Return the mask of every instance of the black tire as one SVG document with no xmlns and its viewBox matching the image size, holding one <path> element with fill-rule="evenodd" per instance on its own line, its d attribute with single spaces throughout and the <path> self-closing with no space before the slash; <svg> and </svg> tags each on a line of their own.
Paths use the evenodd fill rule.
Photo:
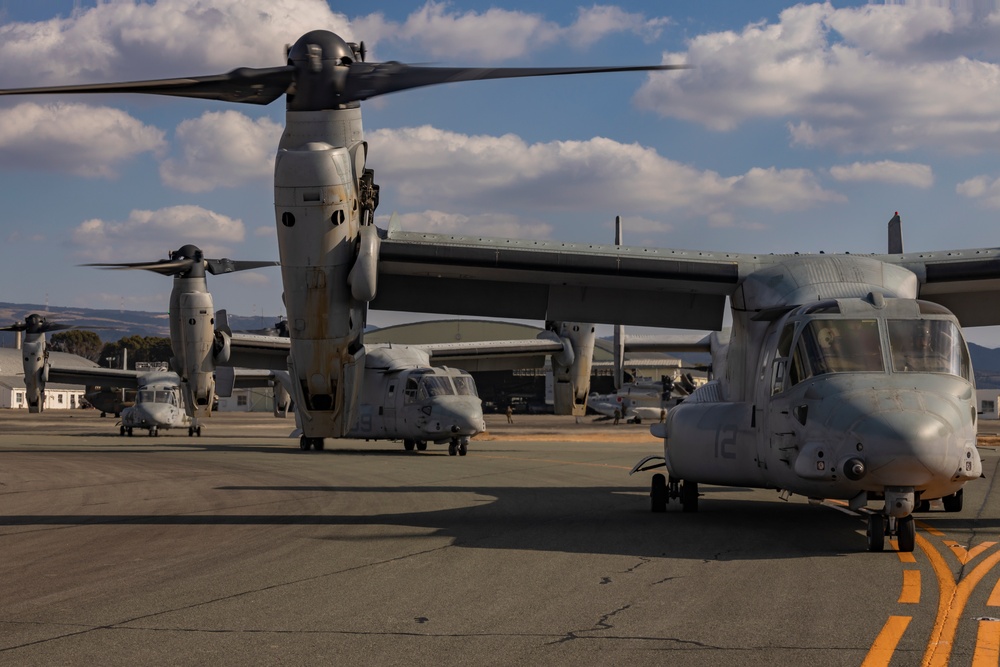
<svg viewBox="0 0 1000 667">
<path fill-rule="evenodd" d="M 415 447 L 415 442 L 411 439 L 404 439 L 403 444 L 405 451 L 413 451 Z"/>
<path fill-rule="evenodd" d="M 125 436 L 126 434 L 126 428 L 123 426 L 121 426 L 120 429 L 120 436 Z"/>
<path fill-rule="evenodd" d="M 304 451 L 308 451 L 311 446 L 309 439 L 304 436 L 300 436 L 300 449 Z"/>
<path fill-rule="evenodd" d="M 321 451 L 325 449 L 325 443 L 323 437 L 317 437 L 319 438 L 314 438 L 313 447 L 316 451 Z"/>
<path fill-rule="evenodd" d="M 922 500 L 918 502 L 914 511 L 921 512 L 927 512 L 931 511 L 931 500 Z"/>
<path fill-rule="evenodd" d="M 912 515 L 897 520 L 897 541 L 898 551 L 904 553 L 909 553 L 913 551 L 915 546 L 915 522 Z"/>
<path fill-rule="evenodd" d="M 460 456 L 466 456 L 467 454 L 468 448 L 467 443 L 460 443 L 458 448 L 458 452 Z"/>
<path fill-rule="evenodd" d="M 457 443 L 453 442 L 449 443 L 448 450 L 449 455 L 451 456 L 455 456 L 458 452 L 457 453 L 458 448 Z"/>
<path fill-rule="evenodd" d="M 417 440 L 415 444 L 416 444 L 416 449 L 419 451 L 425 451 L 428 445 L 427 441 Z"/>
<path fill-rule="evenodd" d="M 651 512 L 656 513 L 662 513 L 666 512 L 668 502 L 669 498 L 665 475 L 658 473 L 653 475 L 651 483 L 650 500 L 651 498 Z"/>
<path fill-rule="evenodd" d="M 680 495 L 680 500 L 683 512 L 698 512 L 698 486 L 697 482 L 685 481 L 681 484 Z"/>
<path fill-rule="evenodd" d="M 883 515 L 874 513 L 868 515 L 868 521 L 866 533 L 867 541 L 867 549 L 871 552 L 880 552 L 884 550 L 885 534 L 885 519 Z"/>
<path fill-rule="evenodd" d="M 961 489 L 954 494 L 941 498 L 946 512 L 958 512 L 962 511 L 964 503 L 964 489 Z"/>
</svg>

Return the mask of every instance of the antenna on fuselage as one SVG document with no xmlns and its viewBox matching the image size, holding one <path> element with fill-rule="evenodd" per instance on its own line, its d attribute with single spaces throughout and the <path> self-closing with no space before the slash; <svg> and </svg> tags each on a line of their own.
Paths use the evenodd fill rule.
<svg viewBox="0 0 1000 667">
<path fill-rule="evenodd" d="M 901 219 L 897 210 L 888 224 L 888 254 L 903 254 L 903 248 L 901 230 Z"/>
</svg>

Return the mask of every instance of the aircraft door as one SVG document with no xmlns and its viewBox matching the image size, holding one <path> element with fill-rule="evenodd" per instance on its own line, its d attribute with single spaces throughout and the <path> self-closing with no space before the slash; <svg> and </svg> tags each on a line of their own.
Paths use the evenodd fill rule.
<svg viewBox="0 0 1000 667">
<path fill-rule="evenodd" d="M 766 335 L 758 371 L 753 419 L 757 432 L 758 466 L 766 469 L 775 447 L 781 447 L 782 432 L 787 431 L 787 407 L 780 397 L 787 385 L 787 376 L 791 360 L 791 344 L 795 328 L 795 322 L 783 323 L 777 322 Z"/>
<path fill-rule="evenodd" d="M 380 408 L 382 415 L 382 426 L 383 434 L 387 435 L 396 432 L 397 427 L 396 420 L 397 400 L 399 400 L 397 386 L 399 383 L 397 379 L 387 380 L 385 394 Z"/>
</svg>

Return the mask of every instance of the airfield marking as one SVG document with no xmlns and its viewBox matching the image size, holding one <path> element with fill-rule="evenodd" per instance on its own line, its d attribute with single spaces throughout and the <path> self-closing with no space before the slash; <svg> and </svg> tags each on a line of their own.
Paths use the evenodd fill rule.
<svg viewBox="0 0 1000 667">
<path fill-rule="evenodd" d="M 918 604 L 921 596 L 921 575 L 920 570 L 907 569 L 903 571 L 903 581 L 899 598 L 897 603 L 910 604 Z"/>
<path fill-rule="evenodd" d="M 937 615 L 922 663 L 922 667 L 947 667 L 961 615 L 973 591 L 982 578 L 1000 561 L 1000 550 L 996 551 L 982 561 L 965 576 L 956 581 L 944 558 L 931 542 L 922 536 L 916 535 L 916 542 L 927 556 L 938 579 L 939 597 Z M 960 556 L 952 549 L 957 558 Z"/>
<path fill-rule="evenodd" d="M 907 616 L 890 616 L 873 643 L 861 667 L 885 667 L 889 665 L 898 644 L 913 617 Z"/>
<path fill-rule="evenodd" d="M 973 656 L 972 667 L 994 667 L 1000 663 L 1000 623 L 995 620 L 980 620 L 978 625 L 976 647 Z"/>
</svg>

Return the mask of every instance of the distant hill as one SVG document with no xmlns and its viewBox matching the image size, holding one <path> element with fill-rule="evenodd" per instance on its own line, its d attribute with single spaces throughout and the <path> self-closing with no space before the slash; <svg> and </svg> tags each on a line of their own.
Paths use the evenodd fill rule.
<svg viewBox="0 0 1000 667">
<path fill-rule="evenodd" d="M 104 342 L 114 342 L 131 335 L 169 337 L 168 313 L 164 312 L 153 312 L 69 307 L 6 303 L 0 302 L 0 326 L 7 326 L 24 320 L 25 316 L 34 313 L 41 314 L 50 321 L 73 325 L 96 332 Z M 229 321 L 233 330 L 254 330 L 275 326 L 274 318 L 262 318 L 258 316 L 241 316 L 230 314 Z M 0 332 L 0 347 L 13 347 L 15 343 L 15 334 L 11 332 Z"/>
</svg>

